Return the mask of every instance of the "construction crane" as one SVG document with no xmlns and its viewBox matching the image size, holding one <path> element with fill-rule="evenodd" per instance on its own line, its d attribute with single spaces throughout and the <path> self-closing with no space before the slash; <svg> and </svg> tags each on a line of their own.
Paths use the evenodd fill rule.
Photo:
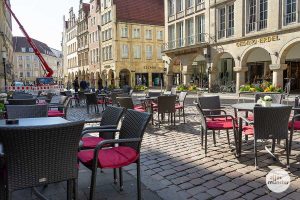
<svg viewBox="0 0 300 200">
<path fill-rule="evenodd" d="M 53 74 L 53 71 L 49 66 L 41 54 L 39 50 L 32 39 L 31 38 L 26 31 L 14 13 L 10 7 L 6 0 L 3 0 L 4 4 L 7 9 L 11 14 L 19 26 L 19 27 L 25 36 L 28 42 L 32 48 L 35 54 L 39 59 L 42 64 L 42 67 L 45 72 L 45 77 L 51 78 Z M 47 70 L 47 74 L 46 72 Z"/>
</svg>

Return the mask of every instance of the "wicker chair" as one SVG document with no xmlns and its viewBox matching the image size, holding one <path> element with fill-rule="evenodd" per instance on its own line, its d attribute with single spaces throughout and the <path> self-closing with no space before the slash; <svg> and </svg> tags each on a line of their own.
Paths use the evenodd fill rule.
<svg viewBox="0 0 300 200">
<path fill-rule="evenodd" d="M 119 106 L 125 108 L 127 111 L 127 109 L 131 109 L 141 112 L 146 112 L 145 108 L 143 106 L 139 105 L 134 105 L 133 101 L 131 97 L 117 97 L 117 101 Z"/>
<path fill-rule="evenodd" d="M 255 164 L 255 168 L 257 165 L 257 140 L 261 139 L 265 140 L 268 139 L 272 139 L 272 148 L 270 152 L 266 146 L 266 150 L 275 158 L 273 154 L 275 150 L 275 140 L 279 140 L 284 139 L 286 140 L 286 147 L 287 165 L 289 168 L 289 150 L 288 131 L 288 127 L 289 119 L 292 107 L 288 106 L 276 107 L 266 107 L 256 106 L 254 109 L 254 121 L 250 121 L 243 117 L 239 117 L 239 145 L 238 150 L 240 155 L 241 151 L 241 134 L 254 135 L 254 142 Z M 244 120 L 249 125 L 245 126 L 242 126 Z"/>
<path fill-rule="evenodd" d="M 196 107 L 199 112 L 199 114 L 201 121 L 201 144 L 203 149 L 203 138 L 205 134 L 205 156 L 207 153 L 207 133 L 210 129 L 211 130 L 213 134 L 213 138 L 214 146 L 216 146 L 216 142 L 215 131 L 226 130 L 228 143 L 228 144 L 230 148 L 230 145 L 229 130 L 233 130 L 235 144 L 236 142 L 236 130 L 237 126 L 236 124 L 233 116 L 225 114 L 205 114 L 205 111 L 202 110 L 202 107 L 200 107 L 199 103 L 195 103 Z M 218 110 L 219 113 L 222 110 Z M 213 119 L 218 119 L 216 120 Z"/>
<path fill-rule="evenodd" d="M 181 113 L 182 111 L 183 120 L 184 118 L 184 124 L 185 122 L 185 111 L 184 109 L 185 105 L 185 101 L 187 94 L 187 92 L 182 92 L 179 95 L 178 102 L 175 106 L 175 109 L 179 111 L 179 120 L 180 122 Z"/>
<path fill-rule="evenodd" d="M 96 93 L 85 93 L 86 98 L 87 112 L 88 114 L 89 112 L 89 108 L 90 106 L 94 106 L 95 112 L 98 113 L 99 113 L 98 101 Z"/>
<path fill-rule="evenodd" d="M 23 118 L 30 118 L 43 117 L 47 117 L 48 115 L 48 106 L 46 105 L 7 105 L 6 108 L 7 113 L 7 117 L 8 119 Z"/>
<path fill-rule="evenodd" d="M 34 98 L 29 99 L 29 98 L 27 99 L 8 99 L 9 105 L 35 105 L 37 101 L 37 99 L 32 99 Z"/>
<path fill-rule="evenodd" d="M 176 96 L 172 95 L 170 96 L 159 96 L 158 99 L 157 107 L 153 107 L 153 111 L 156 111 L 157 113 L 159 126 L 160 128 L 160 116 L 162 121 L 163 120 L 166 113 L 169 115 L 171 115 L 171 124 L 172 122 L 174 126 L 176 123 L 176 107 L 175 109 L 176 101 Z"/>
<path fill-rule="evenodd" d="M 90 200 L 93 200 L 95 196 L 96 181 L 97 175 L 97 168 L 119 168 L 120 180 L 120 185 L 121 191 L 123 187 L 122 168 L 131 164 L 136 163 L 137 165 L 137 187 L 138 199 L 141 200 L 140 159 L 140 151 L 142 139 L 147 125 L 151 117 L 151 114 L 128 110 L 122 123 L 120 130 L 113 129 L 111 130 L 105 130 L 107 131 L 116 132 L 116 131 L 120 132 L 119 139 L 111 140 L 105 140 L 96 146 L 98 147 L 93 150 L 80 151 L 78 154 L 78 158 L 83 165 L 92 170 L 92 174 L 90 190 Z M 117 144 L 119 145 L 111 148 L 104 148 L 108 145 L 112 145 L 113 144 Z"/>
<path fill-rule="evenodd" d="M 67 181 L 67 199 L 77 199 L 77 185 L 78 171 L 77 160 L 78 144 L 84 122 L 70 122 L 59 125 L 53 125 L 34 127 L 0 127 L 0 138 L 3 148 L 2 154 L 0 151 L 0 175 L 0 187 L 1 195 L 6 196 L 2 199 L 11 200 L 13 191 L 36 187 L 58 182 Z M 38 194 L 43 197 L 39 192 L 35 189 Z"/>
<path fill-rule="evenodd" d="M 300 130 L 300 104 L 299 97 L 296 97 L 295 99 L 293 111 L 294 111 L 292 119 L 289 123 L 290 135 L 290 139 L 289 143 L 290 141 L 289 148 L 291 154 L 292 147 L 293 135 L 295 131 L 299 132 Z"/>
<path fill-rule="evenodd" d="M 71 98 L 70 97 L 66 97 L 66 99 L 63 105 L 48 105 L 49 110 L 48 111 L 48 117 L 60 117 L 67 118 L 67 113 L 71 100 Z"/>
</svg>

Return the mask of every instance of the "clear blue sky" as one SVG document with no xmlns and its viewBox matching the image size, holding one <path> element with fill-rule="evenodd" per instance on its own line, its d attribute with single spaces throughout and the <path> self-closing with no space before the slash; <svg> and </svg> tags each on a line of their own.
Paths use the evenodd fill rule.
<svg viewBox="0 0 300 200">
<path fill-rule="evenodd" d="M 63 15 L 67 15 L 70 7 L 74 6 L 73 7 L 77 17 L 77 13 L 79 5 L 79 0 L 11 0 L 12 9 L 21 23 L 22 23 L 25 29 L 31 37 L 45 43 L 52 48 L 56 49 L 61 50 L 61 43 L 63 27 Z M 23 36 L 23 35 L 13 18 L 13 35 L 16 36 Z M 84 2 L 89 2 L 88 0 L 84 0 Z"/>
</svg>

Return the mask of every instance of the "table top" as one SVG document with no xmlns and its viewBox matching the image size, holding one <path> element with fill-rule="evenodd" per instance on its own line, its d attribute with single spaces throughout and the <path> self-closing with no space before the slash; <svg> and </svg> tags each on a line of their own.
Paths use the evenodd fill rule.
<svg viewBox="0 0 300 200">
<path fill-rule="evenodd" d="M 53 125 L 57 125 L 65 123 L 68 123 L 69 121 L 63 118 L 59 117 L 41 117 L 39 118 L 22 118 L 18 119 L 19 121 L 19 123 L 17 124 L 8 125 L 6 124 L 6 120 L 0 120 L 0 127 L 15 127 L 20 126 L 24 127 L 31 126 L 40 126 Z"/>
<path fill-rule="evenodd" d="M 234 104 L 230 106 L 232 107 L 239 110 L 245 110 L 250 111 L 254 109 L 255 105 L 257 105 L 257 103 L 236 103 L 238 104 Z M 272 103 L 271 106 L 272 107 L 280 107 L 285 106 L 287 105 L 279 104 Z"/>
</svg>

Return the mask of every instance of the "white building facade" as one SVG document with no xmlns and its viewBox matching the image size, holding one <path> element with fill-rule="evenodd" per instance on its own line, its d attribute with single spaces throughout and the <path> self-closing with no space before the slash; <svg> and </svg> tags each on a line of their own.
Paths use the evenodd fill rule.
<svg viewBox="0 0 300 200">
<path fill-rule="evenodd" d="M 164 46 L 164 53 L 169 57 L 168 62 L 168 84 L 171 85 L 182 83 L 187 85 L 192 83 L 201 86 L 207 84 L 211 87 L 215 84 L 219 84 L 224 85 L 234 81 L 237 88 L 246 83 L 256 83 L 264 81 L 270 81 L 274 85 L 283 87 L 288 79 L 292 79 L 292 89 L 300 89 L 300 38 L 300 18 L 299 14 L 300 8 L 300 0 L 203 0 L 165 0 L 165 34 L 167 43 Z"/>
</svg>

